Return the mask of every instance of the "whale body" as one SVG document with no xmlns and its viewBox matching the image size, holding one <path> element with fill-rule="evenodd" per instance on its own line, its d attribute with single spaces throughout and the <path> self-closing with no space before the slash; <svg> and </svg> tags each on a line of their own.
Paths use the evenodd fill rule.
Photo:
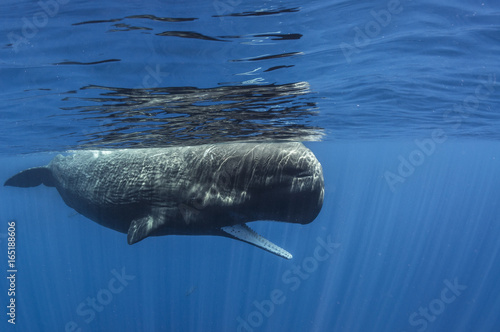
<svg viewBox="0 0 500 332">
<path fill-rule="evenodd" d="M 56 188 L 66 204 L 88 218 L 106 227 L 127 234 L 128 244 L 134 244 L 149 236 L 176 235 L 217 235 L 241 240 L 288 259 L 292 258 L 291 254 L 254 232 L 245 224 L 252 221 L 265 220 L 306 224 L 314 220 L 322 208 L 324 193 L 324 183 L 321 165 L 312 152 L 301 143 L 229 143 L 161 148 L 98 150 L 86 150 L 76 151 L 66 156 L 58 155 L 46 166 L 27 169 L 8 179 L 4 185 L 19 187 L 33 187 L 41 184 Z"/>
</svg>

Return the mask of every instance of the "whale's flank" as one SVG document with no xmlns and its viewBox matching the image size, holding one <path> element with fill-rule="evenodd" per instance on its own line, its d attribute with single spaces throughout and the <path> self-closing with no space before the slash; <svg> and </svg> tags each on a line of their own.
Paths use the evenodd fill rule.
<svg viewBox="0 0 500 332">
<path fill-rule="evenodd" d="M 203 235 L 222 236 L 249 243 L 284 258 L 290 259 L 293 255 L 248 228 L 246 223 L 261 220 L 308 224 L 316 218 L 322 207 L 324 195 L 324 179 L 321 165 L 312 152 L 300 142 L 282 143 L 234 143 L 160 148 L 75 151 L 68 155 L 57 155 L 47 166 L 32 168 L 18 173 L 5 182 L 5 186 L 32 187 L 42 184 L 56 188 L 66 204 L 81 214 L 103 226 L 127 234 L 127 243 L 133 244 L 152 236 L 175 235 Z"/>
</svg>

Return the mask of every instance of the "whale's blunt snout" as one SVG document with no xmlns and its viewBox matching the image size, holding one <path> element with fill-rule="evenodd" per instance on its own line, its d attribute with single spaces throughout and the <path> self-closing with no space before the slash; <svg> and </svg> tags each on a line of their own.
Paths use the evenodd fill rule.
<svg viewBox="0 0 500 332">
<path fill-rule="evenodd" d="M 289 208 L 296 217 L 295 222 L 305 224 L 312 222 L 317 216 L 321 210 L 323 204 L 324 192 L 324 181 L 322 167 L 320 163 L 312 152 L 308 149 L 304 147 L 304 151 L 298 157 L 296 165 L 296 176 L 292 183 L 292 197 Z"/>
<path fill-rule="evenodd" d="M 313 221 L 319 213 L 323 205 L 324 189 L 324 182 L 322 168 L 320 163 L 311 151 L 302 145 L 300 148 L 289 151 L 282 151 L 280 156 L 276 161 L 275 175 L 272 181 L 267 183 L 263 191 L 260 196 L 260 204 L 267 213 L 262 219 L 276 220 L 295 223 L 307 224 Z"/>
</svg>

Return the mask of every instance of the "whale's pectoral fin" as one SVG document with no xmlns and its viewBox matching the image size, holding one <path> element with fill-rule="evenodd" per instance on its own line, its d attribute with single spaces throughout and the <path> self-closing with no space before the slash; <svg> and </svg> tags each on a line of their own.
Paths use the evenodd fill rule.
<svg viewBox="0 0 500 332">
<path fill-rule="evenodd" d="M 221 228 L 222 231 L 227 234 L 221 234 L 224 236 L 240 240 L 248 243 L 258 247 L 279 256 L 290 260 L 293 256 L 289 252 L 266 239 L 254 231 L 245 224 L 240 225 L 226 226 Z"/>
<path fill-rule="evenodd" d="M 166 217 L 169 213 L 167 208 L 157 208 L 153 209 L 152 213 L 146 216 L 139 218 L 133 220 L 130 225 L 128 230 L 127 239 L 128 244 L 133 244 L 138 242 L 153 234 L 166 223 Z"/>
<path fill-rule="evenodd" d="M 149 215 L 138 219 L 134 219 L 131 223 L 128 230 L 127 239 L 128 244 L 133 244 L 138 242 L 149 236 L 149 235 L 154 227 L 155 222 L 152 216 Z"/>
</svg>

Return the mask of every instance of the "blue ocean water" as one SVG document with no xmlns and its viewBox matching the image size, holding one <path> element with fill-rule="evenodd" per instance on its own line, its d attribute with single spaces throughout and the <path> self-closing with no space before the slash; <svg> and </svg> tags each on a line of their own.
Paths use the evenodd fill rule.
<svg viewBox="0 0 500 332">
<path fill-rule="evenodd" d="M 97 225 L 66 206 L 54 188 L 40 187 L 25 189 L 0 186 L 2 269 L 2 331 L 459 331 L 499 331 L 500 216 L 500 84 L 500 3 L 492 1 L 335 1 L 285 2 L 227 0 L 178 2 L 168 1 L 113 1 L 44 0 L 38 1 L 3 1 L 0 16 L 0 117 L 0 170 L 3 180 L 24 169 L 48 163 L 56 154 L 69 149 L 164 146 L 247 140 L 303 140 L 322 163 L 325 177 L 325 201 L 319 217 L 309 225 L 254 222 L 253 229 L 294 254 L 289 262 L 250 245 L 225 238 L 176 236 L 150 238 L 130 247 L 125 235 Z M 7 235 L 9 221 L 15 221 L 16 239 L 15 326 L 9 322 Z"/>
</svg>

